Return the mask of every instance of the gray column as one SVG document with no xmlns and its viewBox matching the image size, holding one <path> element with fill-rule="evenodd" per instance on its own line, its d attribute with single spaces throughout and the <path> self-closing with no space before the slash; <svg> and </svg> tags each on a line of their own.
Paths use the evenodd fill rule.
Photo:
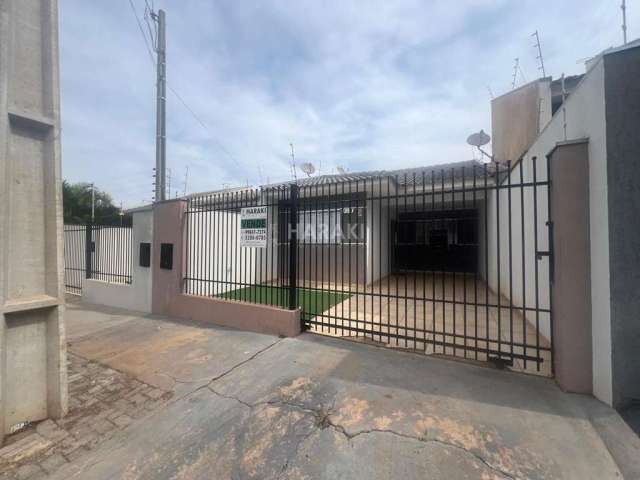
<svg viewBox="0 0 640 480">
<path fill-rule="evenodd" d="M 587 139 L 559 143 L 550 154 L 551 185 L 550 200 L 553 229 L 553 243 L 554 267 L 552 291 L 554 363 L 557 382 L 563 390 L 576 393 L 592 393 L 593 375 L 590 248 L 589 223 L 589 164 Z"/>
<path fill-rule="evenodd" d="M 67 412 L 66 350 L 63 315 L 64 307 L 59 94 L 57 0 L 0 0 L 0 438 L 18 423 L 62 416 Z"/>
</svg>

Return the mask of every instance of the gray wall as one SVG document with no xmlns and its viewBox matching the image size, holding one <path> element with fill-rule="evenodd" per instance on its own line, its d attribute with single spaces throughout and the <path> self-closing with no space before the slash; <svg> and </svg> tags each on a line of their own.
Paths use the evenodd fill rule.
<svg viewBox="0 0 640 480">
<path fill-rule="evenodd" d="M 640 47 L 605 56 L 605 105 L 606 119 L 609 234 L 611 323 L 613 400 L 614 406 L 621 407 L 627 404 L 633 399 L 640 400 L 640 199 Z"/>
</svg>

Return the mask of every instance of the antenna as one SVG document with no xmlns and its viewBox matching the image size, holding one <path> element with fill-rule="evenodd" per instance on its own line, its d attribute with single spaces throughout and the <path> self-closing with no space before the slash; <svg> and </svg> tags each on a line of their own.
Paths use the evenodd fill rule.
<svg viewBox="0 0 640 480">
<path fill-rule="evenodd" d="M 187 191 L 188 175 L 189 171 L 189 167 L 188 164 L 185 168 L 184 188 L 183 192 L 183 196 L 186 196 Z"/>
<path fill-rule="evenodd" d="M 295 163 L 294 148 L 293 143 L 290 143 L 291 151 L 291 159 L 292 157 L 291 166 L 291 173 L 294 180 L 297 180 L 296 169 Z"/>
<path fill-rule="evenodd" d="M 623 21 L 622 25 L 623 37 L 623 41 L 626 46 L 627 42 L 627 33 L 626 12 L 626 1 L 622 0 L 621 6 L 622 14 L 622 21 Z"/>
<path fill-rule="evenodd" d="M 542 78 L 546 77 L 546 75 L 541 47 L 538 30 L 537 32 L 537 30 L 531 35 L 536 37 L 536 43 L 533 47 L 538 49 L 538 54 L 537 59 L 539 60 L 540 64 L 539 68 L 542 72 Z"/>
<path fill-rule="evenodd" d="M 493 92 L 490 86 L 491 85 L 487 85 L 487 89 L 489 93 L 491 99 L 494 99 L 495 97 Z"/>
<path fill-rule="evenodd" d="M 171 179 L 172 173 L 171 168 L 166 168 L 166 182 L 168 197 L 171 198 Z"/>
<path fill-rule="evenodd" d="M 316 171 L 315 167 L 312 163 L 308 162 L 306 162 L 301 165 L 301 170 L 309 177 Z"/>
<path fill-rule="evenodd" d="M 513 75 L 512 80 L 512 89 L 515 89 L 516 80 L 518 71 L 519 71 L 519 58 L 515 58 L 515 62 Z"/>
</svg>

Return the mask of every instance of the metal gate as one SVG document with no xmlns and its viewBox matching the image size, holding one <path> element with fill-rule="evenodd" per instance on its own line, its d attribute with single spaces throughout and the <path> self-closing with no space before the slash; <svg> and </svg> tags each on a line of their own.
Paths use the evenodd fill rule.
<svg viewBox="0 0 640 480">
<path fill-rule="evenodd" d="M 191 199 L 187 213 L 187 269 L 184 289 L 188 293 L 301 309 L 303 327 L 314 332 L 432 354 L 450 355 L 503 364 L 525 371 L 551 375 L 551 263 L 547 164 L 535 161 L 497 166 L 468 162 L 445 168 L 422 168 L 393 173 L 357 174 L 311 178 L 289 184 Z M 267 206 L 268 212 L 269 240 L 264 248 L 244 248 L 239 231 L 243 206 Z"/>
</svg>

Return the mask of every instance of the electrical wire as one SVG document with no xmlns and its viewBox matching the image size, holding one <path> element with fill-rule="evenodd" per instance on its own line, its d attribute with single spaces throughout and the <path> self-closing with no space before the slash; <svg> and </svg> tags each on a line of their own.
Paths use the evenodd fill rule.
<svg viewBox="0 0 640 480">
<path fill-rule="evenodd" d="M 221 151 L 225 153 L 235 164 L 239 168 L 243 168 L 239 161 L 233 156 L 229 150 L 216 139 L 213 137 L 211 129 L 204 122 L 187 103 L 179 93 L 175 90 L 171 84 L 167 80 L 167 86 L 185 108 L 209 135 L 211 139 Z M 130 5 L 140 32 L 143 37 L 144 42 L 152 63 L 154 70 L 157 68 L 153 57 L 153 53 L 143 27 L 133 3 L 133 0 L 129 0 Z M 146 8 L 150 8 L 147 0 L 145 0 Z"/>
</svg>

